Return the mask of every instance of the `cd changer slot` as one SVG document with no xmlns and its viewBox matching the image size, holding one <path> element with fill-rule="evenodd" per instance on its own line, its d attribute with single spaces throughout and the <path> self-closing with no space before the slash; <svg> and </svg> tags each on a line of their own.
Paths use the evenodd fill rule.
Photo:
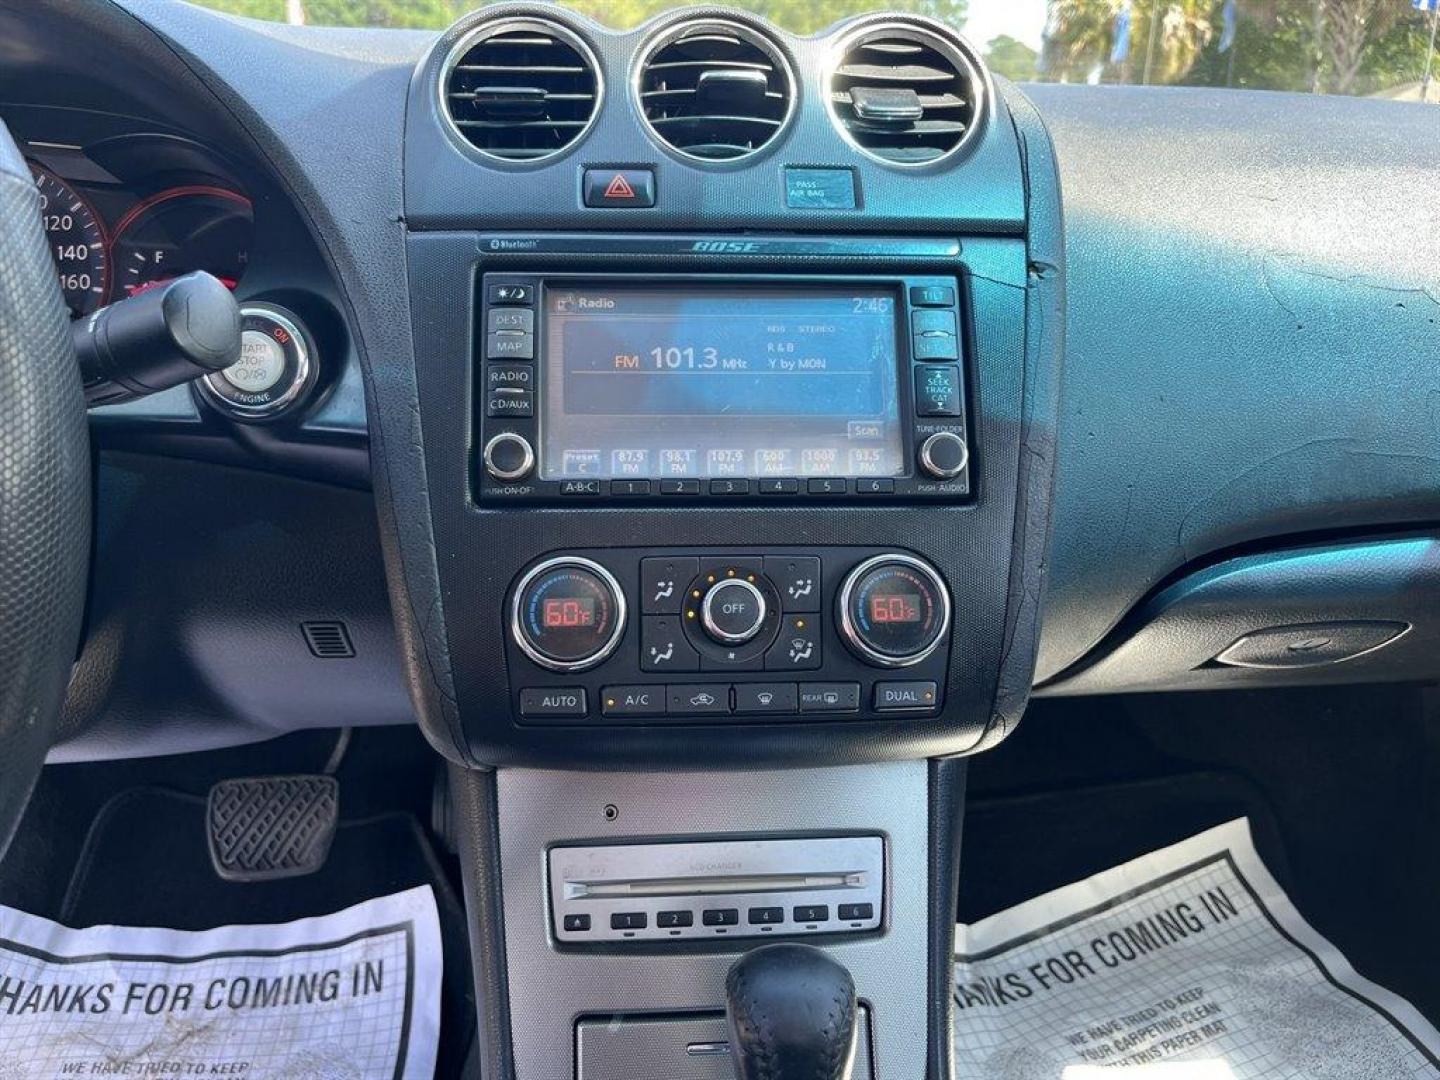
<svg viewBox="0 0 1440 1080">
<path fill-rule="evenodd" d="M 794 892 L 865 889 L 869 884 L 869 875 L 862 871 L 816 874 L 772 874 L 645 879 L 621 881 L 564 882 L 564 895 L 567 900 L 590 898 L 654 898 L 758 893 L 775 894 Z"/>
</svg>

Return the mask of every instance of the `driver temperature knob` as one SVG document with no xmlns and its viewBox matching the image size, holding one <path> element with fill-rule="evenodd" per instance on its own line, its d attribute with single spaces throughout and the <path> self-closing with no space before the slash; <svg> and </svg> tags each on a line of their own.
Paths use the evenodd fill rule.
<svg viewBox="0 0 1440 1080">
<path fill-rule="evenodd" d="M 944 642 L 950 627 L 951 603 L 948 590 L 935 568 L 922 560 L 905 554 L 884 554 L 864 560 L 845 577 L 838 598 L 838 626 L 847 646 L 862 660 L 874 666 L 893 668 L 914 666 L 932 654 Z"/>
<path fill-rule="evenodd" d="M 529 570 L 516 585 L 511 608 L 511 633 L 519 648 L 535 663 L 554 672 L 579 672 L 598 665 L 612 654 L 623 635 L 626 619 L 625 597 L 617 581 L 607 569 L 592 560 L 576 556 L 548 559 Z"/>
</svg>

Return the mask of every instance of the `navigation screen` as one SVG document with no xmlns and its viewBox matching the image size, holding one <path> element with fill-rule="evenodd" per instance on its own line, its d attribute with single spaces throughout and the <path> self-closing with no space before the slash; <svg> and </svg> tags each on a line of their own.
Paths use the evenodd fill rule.
<svg viewBox="0 0 1440 1080">
<path fill-rule="evenodd" d="M 686 284 L 683 288 L 605 284 L 547 287 L 544 300 L 546 367 L 541 415 L 542 479 L 899 476 L 906 473 L 898 395 L 896 290 L 885 286 L 715 286 Z"/>
</svg>

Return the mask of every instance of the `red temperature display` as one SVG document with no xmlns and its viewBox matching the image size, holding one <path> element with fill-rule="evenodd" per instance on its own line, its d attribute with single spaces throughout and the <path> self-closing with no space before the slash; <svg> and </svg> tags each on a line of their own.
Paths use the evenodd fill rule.
<svg viewBox="0 0 1440 1080">
<path fill-rule="evenodd" d="M 871 618 L 874 623 L 913 623 L 921 620 L 920 599 L 918 594 L 872 594 L 870 600 Z"/>
<path fill-rule="evenodd" d="M 593 626 L 595 617 L 595 601 L 591 598 L 559 598 L 545 600 L 542 607 L 542 625 L 548 629 L 558 628 L 589 627 Z"/>
</svg>

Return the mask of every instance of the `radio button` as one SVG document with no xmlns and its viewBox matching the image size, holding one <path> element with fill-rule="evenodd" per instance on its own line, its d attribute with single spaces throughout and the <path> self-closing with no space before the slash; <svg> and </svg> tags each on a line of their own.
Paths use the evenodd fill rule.
<svg viewBox="0 0 1440 1080">
<path fill-rule="evenodd" d="M 745 495 L 749 493 L 749 483 L 748 479 L 724 478 L 710 479 L 709 489 L 710 494 L 726 496 L 733 495 Z"/>
<path fill-rule="evenodd" d="M 517 331 L 529 334 L 533 333 L 534 327 L 535 312 L 530 308 L 513 307 L 511 308 L 496 308 L 489 311 L 487 318 L 487 332 L 494 333 L 505 331 Z"/>
<path fill-rule="evenodd" d="M 487 472 L 493 479 L 504 482 L 513 482 L 524 478 L 533 470 L 535 463 L 534 451 L 529 442 L 520 435 L 510 432 L 503 432 L 494 436 L 484 447 L 482 457 Z"/>
<path fill-rule="evenodd" d="M 910 290 L 910 300 L 912 305 L 919 307 L 953 307 L 955 303 L 955 293 L 953 288 L 942 286 L 912 286 Z"/>
<path fill-rule="evenodd" d="M 781 596 L 783 609 L 792 612 L 817 612 L 821 610 L 821 589 L 820 558 L 812 556 L 796 556 L 788 557 L 766 556 L 764 564 L 764 573 L 773 583 Z"/>
<path fill-rule="evenodd" d="M 713 586 L 705 595 L 701 607 L 701 622 L 709 636 L 718 642 L 729 645 L 743 644 L 754 638 L 764 624 L 767 612 L 767 603 L 763 593 L 753 584 L 743 579 L 726 579 Z"/>
<path fill-rule="evenodd" d="M 699 654 L 685 639 L 678 616 L 661 615 L 642 617 L 640 669 L 647 672 L 693 672 L 699 670 Z"/>
<path fill-rule="evenodd" d="M 845 478 L 831 477 L 813 477 L 808 480 L 808 490 L 810 494 L 829 495 L 845 494 L 847 488 L 847 482 Z"/>
<path fill-rule="evenodd" d="M 487 332 L 486 347 L 486 357 L 492 360 L 532 360 L 534 356 L 534 334 L 514 331 Z"/>
<path fill-rule="evenodd" d="M 966 442 L 959 434 L 949 431 L 942 431 L 929 436 L 921 445 L 918 456 L 920 466 L 926 475 L 938 480 L 951 480 L 962 474 L 968 463 L 968 448 Z"/>
<path fill-rule="evenodd" d="M 765 669 L 775 671 L 799 671 L 820 669 L 822 660 L 822 649 L 818 615 L 787 615 L 783 620 L 776 643 L 770 648 L 765 657 Z"/>
<path fill-rule="evenodd" d="M 959 370 L 958 365 L 923 364 L 916 367 L 915 374 L 916 412 L 920 417 L 958 417 L 962 415 Z"/>
<path fill-rule="evenodd" d="M 700 483 L 698 479 L 661 479 L 660 484 L 660 491 L 662 495 L 700 495 Z"/>
<path fill-rule="evenodd" d="M 497 363 L 489 366 L 486 375 L 488 389 L 512 388 L 526 390 L 533 390 L 534 370 L 532 365 L 523 363 Z"/>
</svg>

